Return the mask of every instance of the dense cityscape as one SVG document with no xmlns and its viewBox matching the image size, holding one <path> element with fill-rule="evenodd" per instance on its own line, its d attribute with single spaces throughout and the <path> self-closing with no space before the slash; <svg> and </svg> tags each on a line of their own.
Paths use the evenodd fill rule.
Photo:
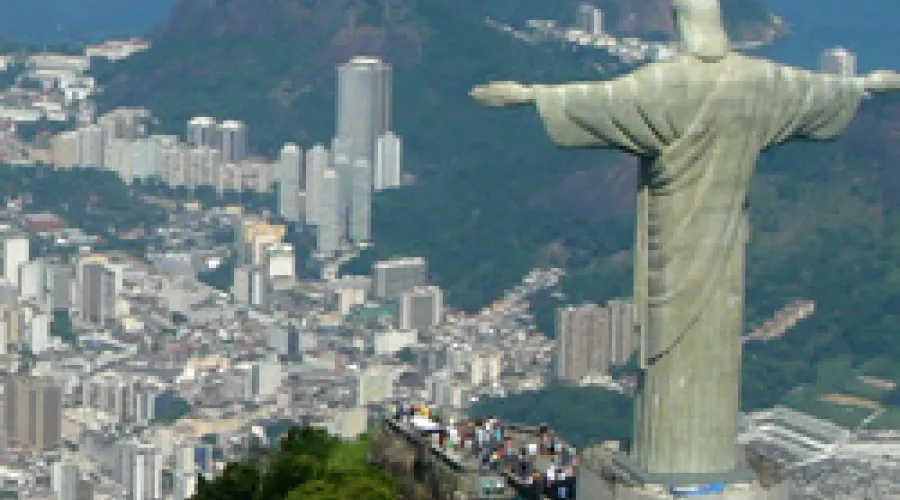
<svg viewBox="0 0 900 500">
<path fill-rule="evenodd" d="M 495 429 L 514 429 L 494 420 L 470 422 L 466 411 L 478 400 L 543 389 L 553 382 L 576 386 L 595 385 L 630 395 L 638 381 L 632 374 L 617 375 L 640 348 L 631 298 L 616 298 L 604 304 L 571 304 L 556 311 L 556 336 L 538 330 L 531 308 L 535 295 L 556 292 L 565 269 L 536 267 L 504 295 L 474 314 L 454 309 L 430 278 L 427 259 L 412 254 L 375 262 L 367 275 L 342 274 L 341 267 L 379 239 L 371 232 L 372 192 L 399 190 L 416 181 L 404 168 L 402 131 L 392 130 L 392 66 L 378 58 L 360 55 L 337 67 L 337 124 L 331 144 L 285 144 L 276 159 L 257 155 L 247 125 L 229 117 L 198 116 L 186 123 L 183 137 L 155 134 L 153 110 L 120 107 L 98 116 L 91 98 L 99 90 L 89 71 L 95 59 L 120 60 L 150 47 L 148 41 L 132 39 L 89 46 L 83 55 L 39 54 L 0 56 L 0 68 L 17 76 L 0 94 L 0 161 L 16 168 L 95 169 L 113 172 L 129 186 L 162 185 L 170 192 L 191 193 L 206 187 L 220 197 L 230 193 L 272 194 L 277 201 L 272 211 L 234 203 L 217 206 L 140 194 L 166 211 L 166 222 L 146 227 L 135 238 L 154 241 L 144 255 L 100 248 L 101 236 L 67 224 L 66 213 L 31 212 L 27 193 L 7 199 L 0 227 L 0 369 L 5 373 L 0 390 L 0 491 L 21 499 L 94 500 L 187 500 L 195 493 L 198 473 L 211 478 L 258 443 L 274 442 L 286 426 L 305 422 L 349 441 L 385 422 L 435 436 L 434 450 L 455 460 L 515 470 L 514 481 L 531 483 L 541 476 L 547 498 L 573 498 L 577 463 L 589 452 L 573 448 L 543 428 L 536 438 L 504 438 L 501 456 L 488 444 Z M 900 484 L 891 479 L 898 455 L 896 434 L 865 429 L 881 409 L 858 404 L 872 412 L 857 426 L 843 426 L 783 406 L 742 416 L 741 444 L 778 461 L 797 485 L 792 498 L 886 498 L 900 494 Z M 603 11 L 586 3 L 578 8 L 575 28 L 541 19 L 516 28 L 488 19 L 487 23 L 529 44 L 556 40 L 609 52 L 625 63 L 667 60 L 679 54 L 675 45 L 614 38 L 603 30 Z M 816 310 L 813 302 L 800 298 L 745 335 L 744 342 L 775 342 Z M 822 54 L 822 71 L 846 76 L 855 74 L 855 55 L 838 47 Z M 60 124 L 56 134 L 25 139 L 21 131 L 37 121 Z M 290 236 L 298 233 L 315 237 L 310 262 L 305 262 Z M 199 275 L 224 270 L 232 275 L 227 291 L 203 282 Z"/>
</svg>

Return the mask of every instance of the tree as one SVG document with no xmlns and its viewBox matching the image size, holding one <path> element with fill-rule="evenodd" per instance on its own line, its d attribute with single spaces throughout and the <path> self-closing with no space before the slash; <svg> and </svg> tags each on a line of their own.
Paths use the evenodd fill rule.
<svg viewBox="0 0 900 500">
<path fill-rule="evenodd" d="M 291 428 L 280 441 L 278 448 L 246 462 L 235 464 L 229 464 L 222 476 L 212 481 L 203 480 L 199 483 L 195 500 L 396 500 L 399 490 L 397 484 L 381 471 L 367 463 L 369 441 L 365 440 L 347 443 L 332 437 L 323 430 L 305 426 Z"/>
</svg>

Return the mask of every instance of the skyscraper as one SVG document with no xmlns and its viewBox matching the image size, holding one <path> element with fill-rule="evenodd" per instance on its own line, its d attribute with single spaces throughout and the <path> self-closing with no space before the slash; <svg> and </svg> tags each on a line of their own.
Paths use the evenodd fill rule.
<svg viewBox="0 0 900 500">
<path fill-rule="evenodd" d="M 243 122 L 234 120 L 228 120 L 223 122 L 218 126 L 219 142 L 219 146 L 222 153 L 222 158 L 224 163 L 236 163 L 246 158 L 248 153 L 248 140 L 247 127 Z"/>
<path fill-rule="evenodd" d="M 279 215 L 285 220 L 292 222 L 297 222 L 301 220 L 300 192 L 301 186 L 303 153 L 301 149 L 297 144 L 287 143 L 281 150 L 278 168 L 279 194 L 278 201 Z"/>
<path fill-rule="evenodd" d="M 191 148 L 215 148 L 219 146 L 218 142 L 219 134 L 217 128 L 217 123 L 215 119 L 211 117 L 195 117 L 188 122 L 187 129 L 187 142 Z"/>
<path fill-rule="evenodd" d="M 305 201 L 306 207 L 305 215 L 307 223 L 311 225 L 318 224 L 319 205 L 322 197 L 321 193 L 322 177 L 325 171 L 330 165 L 330 151 L 321 144 L 315 144 L 306 154 L 305 185 L 306 193 L 306 197 Z"/>
<path fill-rule="evenodd" d="M 368 158 L 360 157 L 354 161 L 351 172 L 350 201 L 348 224 L 348 232 L 349 240 L 355 243 L 369 242 L 371 235 L 371 224 L 372 164 Z"/>
<path fill-rule="evenodd" d="M 610 335 L 610 313 L 608 309 L 596 304 L 585 304 L 578 306 L 571 306 L 557 309 L 556 334 L 558 344 L 556 365 L 557 377 L 561 380 L 577 384 L 585 375 L 606 373 L 609 368 L 611 356 Z"/>
<path fill-rule="evenodd" d="M 345 232 L 345 214 L 341 208 L 340 199 L 340 181 L 337 171 L 333 168 L 327 168 L 323 173 L 320 187 L 318 191 L 321 195 L 317 211 L 318 224 L 317 233 L 317 250 L 320 254 L 327 255 L 333 254 L 339 250 L 342 236 Z"/>
<path fill-rule="evenodd" d="M 97 261 L 88 261 L 78 266 L 78 291 L 80 319 L 84 322 L 99 326 L 105 326 L 116 319 L 115 307 L 117 299 L 122 287 L 122 268 Z"/>
<path fill-rule="evenodd" d="M 351 161 L 361 156 L 367 157 L 371 161 L 374 157 L 375 140 L 389 130 L 391 125 L 391 108 L 392 98 L 391 94 L 392 74 L 391 67 L 379 58 L 358 56 L 338 67 L 337 135 L 348 144 Z"/>
<path fill-rule="evenodd" d="M 375 191 L 399 187 L 401 183 L 402 173 L 402 139 L 390 131 L 378 138 L 376 145 L 375 162 L 373 180 L 373 186 Z"/>
</svg>

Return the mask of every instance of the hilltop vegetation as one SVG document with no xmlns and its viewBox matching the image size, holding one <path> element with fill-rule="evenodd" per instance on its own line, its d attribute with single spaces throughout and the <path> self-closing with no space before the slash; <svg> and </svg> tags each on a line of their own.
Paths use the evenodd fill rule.
<svg viewBox="0 0 900 500">
<path fill-rule="evenodd" d="M 330 436 L 323 430 L 304 427 L 291 429 L 281 440 L 279 447 L 274 452 L 262 452 L 253 460 L 229 463 L 222 474 L 213 480 L 206 480 L 201 477 L 193 500 L 394 500 L 400 494 L 394 481 L 381 471 L 367 464 L 369 441 L 364 437 L 359 441 L 346 443 Z"/>
</svg>

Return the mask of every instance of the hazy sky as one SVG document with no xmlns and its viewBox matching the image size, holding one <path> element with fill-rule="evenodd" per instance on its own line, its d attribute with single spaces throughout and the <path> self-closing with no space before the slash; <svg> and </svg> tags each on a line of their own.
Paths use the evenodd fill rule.
<svg viewBox="0 0 900 500">
<path fill-rule="evenodd" d="M 824 48 L 840 45 L 859 53 L 858 62 L 860 69 L 867 71 L 878 67 L 900 69 L 900 53 L 897 49 L 900 44 L 900 31 L 897 24 L 900 19 L 900 1 L 896 0 L 759 0 L 767 7 L 787 20 L 793 29 L 791 36 L 767 53 L 785 62 L 811 67 L 817 65 L 818 56 Z"/>
</svg>

